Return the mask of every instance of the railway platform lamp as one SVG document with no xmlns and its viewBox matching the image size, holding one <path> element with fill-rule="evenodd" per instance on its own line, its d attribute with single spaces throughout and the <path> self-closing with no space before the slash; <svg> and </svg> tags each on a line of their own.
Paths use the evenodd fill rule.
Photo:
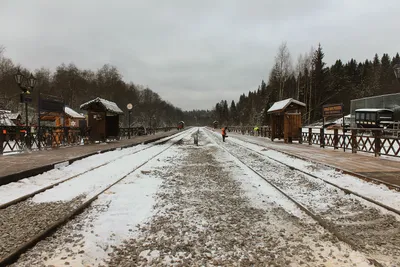
<svg viewBox="0 0 400 267">
<path fill-rule="evenodd" d="M 397 80 L 399 81 L 400 79 L 400 64 L 395 64 L 393 67 L 394 72 Z"/>
<path fill-rule="evenodd" d="M 25 120 L 26 126 L 27 140 L 30 147 L 29 137 L 30 139 L 30 132 L 28 118 L 28 102 L 32 102 L 31 93 L 31 92 L 34 88 L 36 84 L 36 79 L 33 75 L 32 72 L 29 77 L 25 77 L 21 72 L 19 68 L 18 68 L 17 72 L 14 76 L 16 82 L 22 91 L 20 101 L 21 103 L 25 103 Z"/>
<path fill-rule="evenodd" d="M 132 138 L 131 137 L 131 117 L 133 105 L 130 102 L 128 105 L 127 103 L 128 115 L 128 139 Z"/>
</svg>

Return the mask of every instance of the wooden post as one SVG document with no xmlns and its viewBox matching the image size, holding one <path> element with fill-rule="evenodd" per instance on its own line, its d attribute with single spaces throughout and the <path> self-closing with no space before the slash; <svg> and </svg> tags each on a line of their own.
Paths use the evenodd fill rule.
<svg viewBox="0 0 400 267">
<path fill-rule="evenodd" d="M 352 129 L 351 132 L 351 139 L 352 153 L 357 153 L 358 148 L 357 139 L 357 131 L 356 129 Z"/>
<path fill-rule="evenodd" d="M 5 129 L 1 129 L 0 134 L 0 155 L 4 154 L 3 153 L 3 144 L 5 140 L 6 135 L 6 131 Z"/>
<path fill-rule="evenodd" d="M 311 145 L 312 145 L 312 128 L 308 128 L 308 144 Z"/>
<path fill-rule="evenodd" d="M 334 149 L 338 149 L 339 137 L 338 133 L 338 129 L 334 129 Z"/>
<path fill-rule="evenodd" d="M 381 146 L 381 131 L 379 130 L 375 130 L 377 131 L 374 131 L 375 142 L 375 146 L 374 150 L 375 154 L 375 157 L 379 157 L 380 156 Z"/>
<path fill-rule="evenodd" d="M 299 131 L 299 136 L 300 136 L 299 140 L 299 144 L 302 144 L 303 142 L 302 129 L 300 126 Z"/>
<path fill-rule="evenodd" d="M 324 128 L 321 128 L 320 131 L 320 147 L 323 148 L 324 148 L 325 144 Z"/>
</svg>

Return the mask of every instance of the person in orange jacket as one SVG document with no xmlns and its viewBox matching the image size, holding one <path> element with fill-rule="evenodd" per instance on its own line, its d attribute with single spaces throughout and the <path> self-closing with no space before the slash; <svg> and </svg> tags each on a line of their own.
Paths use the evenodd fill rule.
<svg viewBox="0 0 400 267">
<path fill-rule="evenodd" d="M 228 129 L 228 127 L 224 127 L 223 129 L 222 127 L 222 137 L 224 143 L 225 141 L 226 136 L 227 138 L 226 132 Z"/>
</svg>

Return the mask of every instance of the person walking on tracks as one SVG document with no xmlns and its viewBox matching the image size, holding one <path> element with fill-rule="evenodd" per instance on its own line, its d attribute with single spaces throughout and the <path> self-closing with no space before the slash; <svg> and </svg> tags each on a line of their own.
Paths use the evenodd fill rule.
<svg viewBox="0 0 400 267">
<path fill-rule="evenodd" d="M 225 138 L 229 136 L 226 135 L 226 131 L 228 130 L 228 127 L 224 127 L 223 129 L 222 127 L 222 136 L 223 142 L 225 142 Z"/>
</svg>

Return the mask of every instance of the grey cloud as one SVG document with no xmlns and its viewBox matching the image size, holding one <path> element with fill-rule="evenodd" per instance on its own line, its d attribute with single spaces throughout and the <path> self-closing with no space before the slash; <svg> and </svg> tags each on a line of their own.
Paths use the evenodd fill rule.
<svg viewBox="0 0 400 267">
<path fill-rule="evenodd" d="M 210 108 L 220 99 L 237 100 L 241 93 L 256 89 L 262 78 L 267 80 L 279 43 L 287 41 L 294 63 L 299 53 L 310 51 L 311 45 L 316 46 L 321 42 L 325 51 L 327 64 L 332 64 L 338 57 L 345 61 L 353 57 L 359 60 L 370 58 L 376 53 L 395 53 L 400 40 L 396 23 L 400 6 L 399 1 L 389 0 L 378 2 L 358 0 L 351 1 L 289 0 L 276 1 L 258 0 L 205 0 L 201 1 L 175 0 L 168 1 L 154 0 L 141 1 L 77 0 L 64 1 L 28 0 L 23 1 L 3 0 L 0 4 L 0 43 L 7 47 L 7 56 L 31 69 L 44 66 L 53 69 L 59 64 L 73 62 L 80 67 L 96 69 L 107 63 L 116 65 L 126 80 L 149 86 L 167 100 L 184 109 L 199 108 Z"/>
</svg>

